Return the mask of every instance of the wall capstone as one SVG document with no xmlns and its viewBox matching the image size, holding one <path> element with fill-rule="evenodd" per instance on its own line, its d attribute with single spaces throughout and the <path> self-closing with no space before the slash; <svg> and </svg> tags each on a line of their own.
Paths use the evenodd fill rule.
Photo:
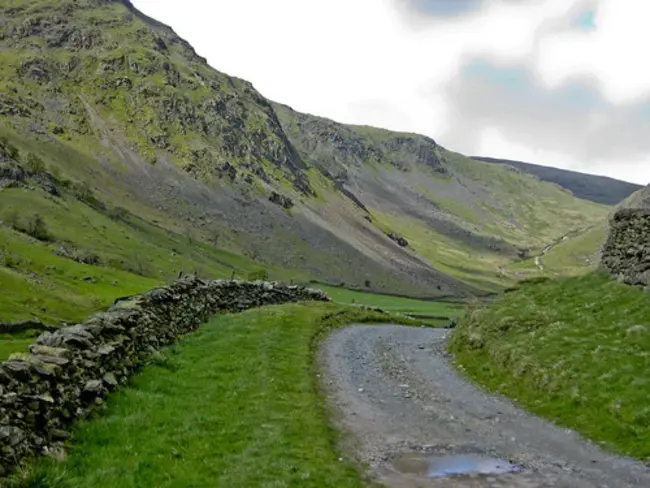
<svg viewBox="0 0 650 488">
<path fill-rule="evenodd" d="M 650 285 L 650 209 L 623 209 L 615 213 L 611 220 L 609 237 L 603 249 L 601 261 L 602 266 L 613 275 L 625 283 L 632 285 L 639 285 L 646 286 Z"/>
<path fill-rule="evenodd" d="M 331 301 L 322 291 L 267 282 L 223 281 L 206 281 L 193 277 L 187 277 L 168 285 L 116 303 L 108 311 L 95 314 L 83 323 L 40 335 L 27 353 L 13 354 L 9 360 L 0 363 L 0 476 L 5 476 L 27 457 L 50 452 L 70 436 L 74 422 L 103 407 L 106 395 L 120 386 L 159 349 L 174 342 L 181 336 L 193 331 L 218 312 L 238 312 L 260 306 L 310 300 Z"/>
</svg>

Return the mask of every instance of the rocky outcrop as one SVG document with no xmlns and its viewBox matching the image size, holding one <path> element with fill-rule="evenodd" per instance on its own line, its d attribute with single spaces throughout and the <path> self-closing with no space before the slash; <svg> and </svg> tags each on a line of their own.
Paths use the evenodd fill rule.
<svg viewBox="0 0 650 488">
<path fill-rule="evenodd" d="M 611 220 L 609 237 L 603 249 L 601 262 L 604 268 L 627 284 L 645 286 L 650 285 L 650 209 L 623 209 L 614 214 Z"/>
<path fill-rule="evenodd" d="M 286 209 L 293 208 L 294 204 L 291 198 L 273 191 L 269 197 L 269 201 Z"/>
<path fill-rule="evenodd" d="M 322 291 L 265 282 L 221 281 L 205 281 L 189 276 L 170 285 L 138 296 L 119 300 L 106 312 L 95 314 L 84 323 L 42 334 L 30 348 L 30 353 L 13 355 L 9 360 L 0 364 L 0 475 L 5 475 L 24 458 L 49 452 L 68 437 L 74 421 L 87 417 L 92 411 L 102 407 L 107 394 L 121 385 L 158 350 L 190 332 L 218 312 L 237 312 L 260 306 L 307 300 L 330 301 Z"/>
<path fill-rule="evenodd" d="M 387 238 L 388 237 L 395 242 L 401 247 L 408 247 L 409 243 L 407 239 L 401 236 L 391 232 L 387 234 Z"/>
</svg>

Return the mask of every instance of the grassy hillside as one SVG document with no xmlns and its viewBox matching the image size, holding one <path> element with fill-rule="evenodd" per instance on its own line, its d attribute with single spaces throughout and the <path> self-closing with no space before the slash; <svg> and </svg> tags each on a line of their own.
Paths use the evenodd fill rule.
<svg viewBox="0 0 650 488">
<path fill-rule="evenodd" d="M 295 112 L 265 99 L 247 82 L 216 71 L 168 27 L 139 13 L 127 0 L 90 1 L 17 0 L 0 8 L 0 159 L 0 285 L 12 291 L 0 297 L 0 322 L 37 317 L 47 322 L 74 321 L 106 305 L 117 296 L 138 292 L 188 271 L 208 277 L 246 276 L 263 268 L 274 278 L 318 281 L 402 295 L 467 297 L 500 289 L 518 278 L 509 266 L 575 229 L 601 220 L 611 209 L 576 198 L 561 188 L 510 169 L 475 161 L 447 151 L 429 138 L 366 127 L 354 127 Z M 35 222 L 46 231 L 41 237 L 32 235 Z"/>
<path fill-rule="evenodd" d="M 358 229 L 362 219 L 350 206 L 341 205 L 331 181 L 312 171 L 287 140 L 272 106 L 247 83 L 214 70 L 170 29 L 142 15 L 126 1 L 107 2 L 38 0 L 2 7 L 3 24 L 0 45 L 0 84 L 3 88 L 0 131 L 19 152 L 20 165 L 33 153 L 43 160 L 46 172 L 85 185 L 107 206 L 120 206 L 143 220 L 177 234 L 191 233 L 195 241 L 211 244 L 219 235 L 219 246 L 267 265 L 361 285 L 370 280 L 373 287 L 416 294 L 423 288 L 465 294 L 471 290 L 396 245 L 374 228 Z"/>
<path fill-rule="evenodd" d="M 15 483 L 14 488 L 116 487 L 207 487 L 222 486 L 247 488 L 255 486 L 366 487 L 351 459 L 339 460 L 334 433 L 328 424 L 326 410 L 319 392 L 319 381 L 315 375 L 313 346 L 318 335 L 326 330 L 352 322 L 380 322 L 397 320 L 391 316 L 328 304 L 310 304 L 263 308 L 241 314 L 219 317 L 165 352 L 134 381 L 131 387 L 111 396 L 105 416 L 80 425 L 65 461 L 44 461 L 23 473 Z"/>
<path fill-rule="evenodd" d="M 473 159 L 490 163 L 506 165 L 519 169 L 525 172 L 536 176 L 542 180 L 554 183 L 572 192 L 576 197 L 587 200 L 608 205 L 617 205 L 633 193 L 641 189 L 640 185 L 617 180 L 607 177 L 592 175 L 545 166 L 516 161 L 484 157 L 474 157 Z"/>
<path fill-rule="evenodd" d="M 107 307 L 116 297 L 138 293 L 175 278 L 181 273 L 191 273 L 212 277 L 231 277 L 234 271 L 240 278 L 260 269 L 260 265 L 245 257 L 215 248 L 211 243 L 196 240 L 190 232 L 176 233 L 158 226 L 155 220 L 146 221 L 122 207 L 103 204 L 88 187 L 70 180 L 53 177 L 42 169 L 28 173 L 26 168 L 24 177 L 0 190 L 0 285 L 4 291 L 0 296 L 0 321 L 14 321 L 35 318 L 54 325 L 62 321 L 79 321 L 92 312 Z M 285 278 L 286 272 L 270 268 L 270 277 Z M 2 153 L 16 147 L 0 141 L 0 164 Z M 24 171 L 13 159 L 3 167 Z"/>
<path fill-rule="evenodd" d="M 586 226 L 576 232 L 572 232 L 556 244 L 540 260 L 543 270 L 536 265 L 534 259 L 513 265 L 510 267 L 522 276 L 548 276 L 552 277 L 581 274 L 594 270 L 600 259 L 600 251 L 606 240 L 609 228 L 607 218 L 594 224 Z M 650 193 L 646 187 L 634 193 L 610 210 L 608 218 L 612 216 L 615 211 L 621 208 L 650 208 Z"/>
<path fill-rule="evenodd" d="M 599 273 L 593 273 L 580 277 L 525 285 L 489 306 L 474 308 L 469 312 L 453 335 L 450 347 L 459 366 L 477 381 L 490 389 L 507 395 L 526 408 L 575 430 L 618 451 L 643 459 L 650 459 L 650 411 L 648 404 L 650 330 L 647 325 L 650 320 L 650 305 L 644 290 L 620 284 Z"/>
<path fill-rule="evenodd" d="M 298 113 L 286 106 L 275 104 L 280 121 L 288 137 L 304 160 L 335 182 L 335 186 L 366 215 L 371 223 L 385 234 L 392 234 L 404 237 L 411 248 L 436 268 L 485 290 L 492 290 L 511 282 L 516 276 L 507 267 L 528 254 L 539 252 L 552 242 L 580 228 L 602 222 L 611 207 L 579 199 L 557 185 L 545 182 L 511 167 L 480 162 L 446 150 L 429 138 L 413 134 L 396 133 L 364 126 L 348 126 L 325 119 Z"/>
</svg>

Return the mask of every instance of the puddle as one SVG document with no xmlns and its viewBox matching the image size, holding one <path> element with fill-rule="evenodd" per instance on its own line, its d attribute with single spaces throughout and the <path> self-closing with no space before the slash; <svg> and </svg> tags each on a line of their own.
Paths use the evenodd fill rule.
<svg viewBox="0 0 650 488">
<path fill-rule="evenodd" d="M 521 468 L 505 460 L 474 454 L 439 455 L 425 456 L 418 454 L 411 454 L 402 456 L 393 460 L 393 468 L 404 474 L 413 474 L 433 478 L 437 478 L 458 475 L 499 475 L 519 471 Z"/>
</svg>

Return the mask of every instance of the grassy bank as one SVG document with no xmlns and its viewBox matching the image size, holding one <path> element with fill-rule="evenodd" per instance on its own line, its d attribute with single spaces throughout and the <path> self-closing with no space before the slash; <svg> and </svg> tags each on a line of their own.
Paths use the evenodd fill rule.
<svg viewBox="0 0 650 488">
<path fill-rule="evenodd" d="M 585 276 L 524 286 L 487 307 L 472 309 L 455 332 L 450 347 L 458 362 L 470 376 L 490 389 L 507 395 L 530 410 L 575 430 L 620 452 L 644 459 L 650 458 L 650 300 L 643 290 L 622 285 L 599 273 L 593 273 Z"/>
<path fill-rule="evenodd" d="M 319 393 L 312 362 L 315 339 L 325 330 L 351 322 L 390 320 L 390 316 L 336 305 L 315 304 L 263 308 L 236 315 L 220 316 L 164 353 L 156 365 L 149 366 L 135 379 L 130 387 L 111 397 L 107 414 L 80 426 L 65 462 L 42 461 L 15 483 L 19 487 L 64 488 L 81 486 L 107 488 L 154 487 L 290 487 L 364 487 L 356 468 L 348 460 L 340 461 L 336 448 L 336 436 L 328 424 L 327 413 Z"/>
</svg>

